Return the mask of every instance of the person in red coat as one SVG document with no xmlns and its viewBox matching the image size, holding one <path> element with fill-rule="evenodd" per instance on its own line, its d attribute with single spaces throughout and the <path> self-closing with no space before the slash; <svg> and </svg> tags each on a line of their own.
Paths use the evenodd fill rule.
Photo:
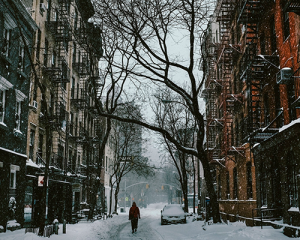
<svg viewBox="0 0 300 240">
<path fill-rule="evenodd" d="M 129 220 L 131 220 L 132 233 L 136 232 L 137 231 L 138 223 L 138 219 L 140 219 L 140 212 L 138 207 L 137 207 L 135 202 L 133 202 L 129 212 Z"/>
</svg>

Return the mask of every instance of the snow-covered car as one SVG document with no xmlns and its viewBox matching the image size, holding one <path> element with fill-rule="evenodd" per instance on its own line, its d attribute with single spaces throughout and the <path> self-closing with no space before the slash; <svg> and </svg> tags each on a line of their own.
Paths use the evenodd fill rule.
<svg viewBox="0 0 300 240">
<path fill-rule="evenodd" d="M 186 223 L 186 214 L 180 204 L 167 204 L 161 211 L 161 225 L 167 224 L 170 223 Z"/>
</svg>

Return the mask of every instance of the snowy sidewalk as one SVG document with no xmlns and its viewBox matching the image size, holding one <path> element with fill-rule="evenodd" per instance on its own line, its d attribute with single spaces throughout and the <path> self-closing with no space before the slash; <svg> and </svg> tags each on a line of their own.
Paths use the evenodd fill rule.
<svg viewBox="0 0 300 240">
<path fill-rule="evenodd" d="M 160 210 L 162 209 L 162 205 L 154 205 L 154 204 L 145 209 L 141 209 L 141 225 L 143 222 L 164 240 L 190 240 L 194 239 L 209 240 L 279 240 L 290 239 L 282 234 L 282 229 L 275 229 L 271 227 L 265 227 L 262 229 L 259 227 L 248 227 L 243 223 L 239 222 L 226 224 L 214 224 L 204 226 L 204 221 L 192 221 L 192 217 L 187 219 L 187 224 L 160 225 Z M 57 235 L 51 235 L 50 239 L 55 240 L 87 240 L 104 239 L 111 240 L 111 228 L 115 233 L 119 226 L 127 222 L 129 223 L 127 214 L 122 213 L 106 220 L 98 220 L 94 222 L 89 222 L 83 221 L 76 224 L 67 224 L 67 233 L 62 235 L 62 225 L 60 225 L 59 234 Z M 41 240 L 41 238 L 33 233 L 25 233 L 25 229 L 21 229 L 13 232 L 9 231 L 5 233 L 0 233 L 0 240 Z M 146 235 L 143 237 L 142 230 L 135 236 L 139 239 L 149 239 Z M 135 239 L 134 234 L 131 239 Z M 127 232 L 131 232 L 129 228 Z"/>
</svg>

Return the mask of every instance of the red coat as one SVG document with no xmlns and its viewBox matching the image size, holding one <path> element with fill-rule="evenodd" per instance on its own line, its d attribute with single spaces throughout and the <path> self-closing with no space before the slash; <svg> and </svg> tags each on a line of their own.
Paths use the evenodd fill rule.
<svg viewBox="0 0 300 240">
<path fill-rule="evenodd" d="M 133 216 L 135 218 L 140 218 L 140 212 L 138 207 L 134 206 L 133 205 L 130 209 L 129 214 L 129 219 L 131 219 L 130 215 L 131 216 Z"/>
</svg>

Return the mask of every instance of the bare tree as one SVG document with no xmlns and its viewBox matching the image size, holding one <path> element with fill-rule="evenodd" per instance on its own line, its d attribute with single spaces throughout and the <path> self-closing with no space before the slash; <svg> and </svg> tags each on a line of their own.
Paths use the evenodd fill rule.
<svg viewBox="0 0 300 240">
<path fill-rule="evenodd" d="M 175 101 L 171 94 L 169 88 L 164 90 L 157 90 L 156 100 L 152 108 L 155 114 L 155 120 L 158 126 L 166 130 L 171 133 L 174 138 L 183 146 L 187 148 L 192 148 L 194 145 L 194 135 L 196 131 L 196 126 L 193 115 L 191 113 L 187 108 L 182 98 Z M 188 176 L 194 174 L 194 167 L 192 155 L 186 153 L 177 148 L 175 145 L 163 136 L 162 135 L 161 141 L 161 145 L 165 145 L 165 149 L 169 155 L 170 163 L 174 166 L 178 173 L 178 180 L 181 186 L 182 192 L 184 199 L 184 208 L 187 213 L 188 211 Z M 173 106 L 174 102 L 176 104 Z"/>
<path fill-rule="evenodd" d="M 151 95 L 151 90 L 155 86 L 169 88 L 177 96 L 183 99 L 186 107 L 193 117 L 197 127 L 197 141 L 194 148 L 184 146 L 173 133 L 154 122 L 134 118 L 125 118 L 106 112 L 99 108 L 99 114 L 121 121 L 135 123 L 152 130 L 158 132 L 184 154 L 192 155 L 200 159 L 203 165 L 205 178 L 213 214 L 214 222 L 220 222 L 219 208 L 211 174 L 209 161 L 203 148 L 204 132 L 204 119 L 201 113 L 201 104 L 199 95 L 203 82 L 201 75 L 197 68 L 201 57 L 200 52 L 201 40 L 203 36 L 202 26 L 207 24 L 208 6 L 206 0 L 160 0 L 142 1 L 138 0 L 116 1 L 103 0 L 95 2 L 96 19 L 101 19 L 103 34 L 104 58 L 112 69 L 122 71 L 126 74 L 126 78 L 118 79 L 120 85 L 123 91 L 126 82 L 130 82 L 126 86 L 135 86 L 138 92 L 134 93 L 135 98 L 146 100 L 146 93 Z M 112 60 L 107 55 L 109 48 L 119 52 L 119 57 Z"/>
<path fill-rule="evenodd" d="M 153 174 L 154 167 L 150 166 L 147 158 L 143 157 L 143 142 L 147 141 L 142 137 L 142 130 L 141 126 L 130 123 L 114 121 L 113 127 L 114 137 L 115 152 L 117 153 L 117 156 L 113 163 L 111 167 L 112 171 L 110 178 L 111 196 L 113 188 L 115 187 L 115 197 L 114 212 L 118 211 L 117 210 L 118 195 L 120 188 L 120 183 L 123 177 L 129 173 L 134 172 L 139 175 L 143 175 L 145 177 Z M 121 108 L 117 109 L 118 114 L 123 116 L 123 117 L 127 116 L 134 115 L 138 116 L 140 111 L 138 108 L 131 103 L 127 103 L 126 105 L 122 105 Z M 112 202 L 110 202 L 110 208 L 109 212 L 111 215 L 111 210 Z M 112 201 L 112 198 L 109 200 Z"/>
</svg>

